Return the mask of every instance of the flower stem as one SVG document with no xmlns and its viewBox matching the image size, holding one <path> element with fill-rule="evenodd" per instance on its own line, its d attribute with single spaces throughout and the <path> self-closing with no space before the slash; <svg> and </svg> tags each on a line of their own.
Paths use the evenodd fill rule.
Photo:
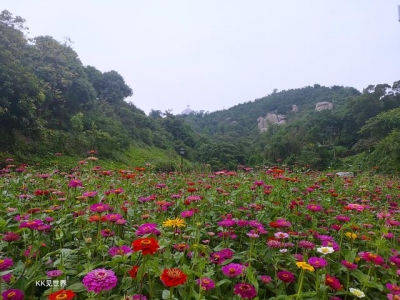
<svg viewBox="0 0 400 300">
<path fill-rule="evenodd" d="M 303 282 L 304 276 L 304 270 L 301 270 L 300 276 L 300 280 L 297 293 L 296 298 L 296 300 L 301 299 L 302 289 Z"/>
</svg>

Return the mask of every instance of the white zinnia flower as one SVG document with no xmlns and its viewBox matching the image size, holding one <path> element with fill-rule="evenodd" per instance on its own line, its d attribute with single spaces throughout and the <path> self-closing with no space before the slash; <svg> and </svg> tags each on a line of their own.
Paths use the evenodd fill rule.
<svg viewBox="0 0 400 300">
<path fill-rule="evenodd" d="M 349 290 L 351 293 L 359 298 L 364 298 L 365 296 L 364 292 L 361 291 L 361 290 L 353 288 L 350 288 Z"/>
<path fill-rule="evenodd" d="M 333 253 L 335 251 L 333 247 L 319 247 L 318 249 L 317 247 L 317 252 L 322 253 L 324 255 L 331 253 Z"/>
</svg>

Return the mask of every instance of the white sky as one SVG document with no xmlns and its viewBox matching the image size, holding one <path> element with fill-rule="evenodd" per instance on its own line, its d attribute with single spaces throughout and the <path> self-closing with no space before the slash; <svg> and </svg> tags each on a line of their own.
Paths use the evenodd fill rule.
<svg viewBox="0 0 400 300">
<path fill-rule="evenodd" d="M 152 1 L 144 0 L 70 0 L 66 1 L 44 0 L 0 0 L 0 10 L 9 10 L 13 15 L 25 18 L 31 37 L 47 34 L 62 42 L 66 36 L 74 42 L 73 47 L 84 65 L 91 65 L 103 72 L 116 69 L 135 93 L 129 100 L 147 113 L 152 109 L 165 110 L 172 109 L 172 113 L 178 114 L 188 105 L 195 110 L 215 111 L 269 95 L 275 88 L 281 90 L 299 88 L 317 83 L 327 86 L 338 85 L 351 86 L 361 90 L 370 84 L 391 83 L 400 79 L 400 25 L 398 13 L 399 0 L 304 0 L 300 1 L 278 0 L 273 1 L 259 0 L 201 0 Z"/>
</svg>

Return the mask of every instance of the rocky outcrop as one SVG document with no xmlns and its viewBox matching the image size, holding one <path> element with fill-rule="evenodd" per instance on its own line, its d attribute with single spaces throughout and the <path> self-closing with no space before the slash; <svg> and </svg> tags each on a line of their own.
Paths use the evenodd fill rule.
<svg viewBox="0 0 400 300">
<path fill-rule="evenodd" d="M 327 110 L 331 110 L 333 108 L 333 104 L 330 102 L 318 102 L 316 105 L 315 110 L 318 111 Z"/>
<path fill-rule="evenodd" d="M 287 117 L 284 115 L 279 115 L 271 113 L 268 113 L 265 118 L 261 117 L 260 116 L 257 120 L 258 124 L 258 129 L 260 130 L 260 134 L 261 133 L 268 130 L 269 124 L 279 124 L 279 125 L 287 123 L 286 122 L 285 118 Z"/>
<path fill-rule="evenodd" d="M 297 105 L 293 104 L 292 107 L 292 108 L 291 112 L 296 113 L 297 113 L 299 109 Z"/>
</svg>

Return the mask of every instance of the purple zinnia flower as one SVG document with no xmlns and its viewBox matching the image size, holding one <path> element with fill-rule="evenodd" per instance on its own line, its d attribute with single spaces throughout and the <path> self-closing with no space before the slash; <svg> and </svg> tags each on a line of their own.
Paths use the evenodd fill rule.
<svg viewBox="0 0 400 300">
<path fill-rule="evenodd" d="M 255 288 L 252 284 L 244 283 L 239 283 L 234 286 L 234 294 L 239 296 L 244 299 L 251 299 L 257 296 L 257 293 Z"/>
<path fill-rule="evenodd" d="M 118 247 L 114 246 L 107 252 L 113 257 L 117 255 L 123 256 L 127 254 L 132 253 L 132 249 L 129 247 L 125 245 L 121 245 L 123 246 Z"/>
<path fill-rule="evenodd" d="M 223 268 L 222 266 L 222 271 L 226 276 L 231 277 L 237 277 L 243 274 L 244 268 L 245 268 L 244 266 L 240 264 L 231 263 L 227 265 L 226 264 Z"/>
<path fill-rule="evenodd" d="M 83 283 L 87 289 L 88 291 L 92 291 L 96 293 L 98 293 L 104 290 L 110 290 L 116 286 L 118 281 L 116 276 L 114 272 L 110 270 L 99 268 L 101 269 L 96 269 L 88 273 L 83 279 Z"/>
<path fill-rule="evenodd" d="M 9 258 L 4 258 L 6 259 L 0 259 L 0 271 L 4 271 L 11 267 L 12 265 L 13 267 L 13 260 Z"/>
<path fill-rule="evenodd" d="M 211 279 L 207 277 L 202 277 L 204 278 L 198 279 L 197 278 L 196 283 L 201 286 L 200 287 L 201 289 L 207 291 L 211 289 L 215 288 L 215 282 Z"/>
<path fill-rule="evenodd" d="M 52 271 L 48 271 L 46 274 L 47 276 L 51 278 L 55 278 L 60 276 L 64 273 L 62 271 L 58 270 L 50 270 Z"/>
<path fill-rule="evenodd" d="M 24 298 L 24 294 L 21 290 L 15 289 L 8 289 L 1 294 L 3 299 L 12 300 L 23 300 Z"/>
</svg>

